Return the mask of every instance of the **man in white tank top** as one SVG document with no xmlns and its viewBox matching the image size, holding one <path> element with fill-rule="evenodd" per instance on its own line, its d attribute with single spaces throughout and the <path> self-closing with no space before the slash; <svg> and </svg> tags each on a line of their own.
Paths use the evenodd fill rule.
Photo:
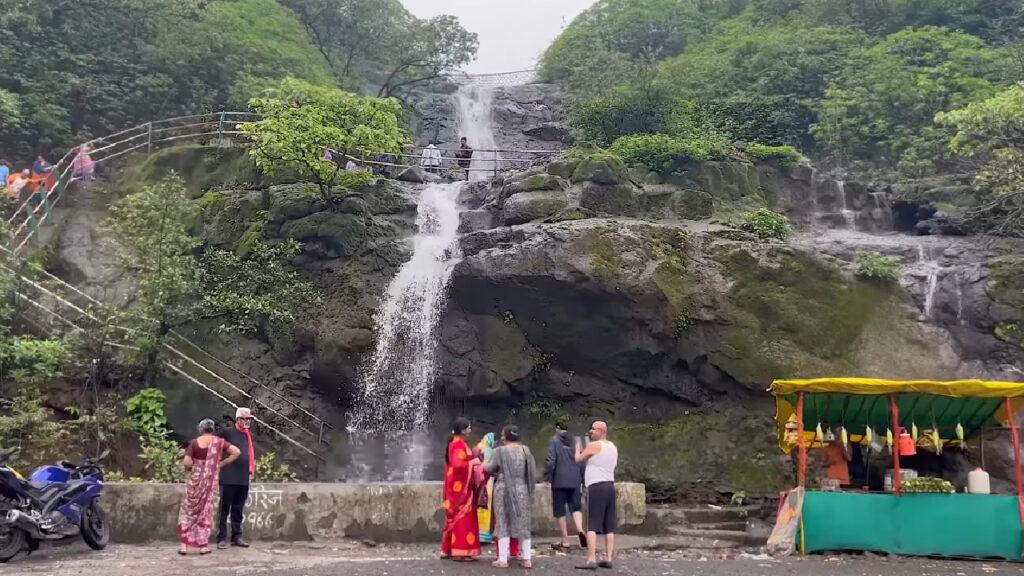
<svg viewBox="0 0 1024 576">
<path fill-rule="evenodd" d="M 612 569 L 612 558 L 614 546 L 614 533 L 617 525 L 614 477 L 618 459 L 617 447 L 608 439 L 608 427 L 605 422 L 597 421 L 592 424 L 589 434 L 591 441 L 585 449 L 577 445 L 576 462 L 586 465 L 584 479 L 588 497 L 587 542 L 587 561 L 575 568 L 586 570 L 595 570 L 599 567 Z M 597 535 L 605 535 L 605 558 L 597 563 Z"/>
</svg>

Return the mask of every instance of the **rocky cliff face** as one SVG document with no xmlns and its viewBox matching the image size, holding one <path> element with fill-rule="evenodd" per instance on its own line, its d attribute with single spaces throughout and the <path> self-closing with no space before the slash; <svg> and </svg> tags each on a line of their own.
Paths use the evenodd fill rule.
<svg viewBox="0 0 1024 576">
<path fill-rule="evenodd" d="M 463 259 L 455 268 L 447 310 L 440 325 L 436 419 L 466 411 L 489 429 L 511 420 L 524 423 L 541 445 L 552 419 L 566 416 L 578 421 L 599 416 L 612 421 L 623 452 L 626 475 L 661 487 L 704 484 L 712 489 L 774 490 L 790 470 L 778 457 L 766 388 L 773 378 L 850 374 L 896 378 L 1017 377 L 1024 354 L 1024 270 L 1019 243 L 982 238 L 916 237 L 890 233 L 900 212 L 890 207 L 891 187 L 825 179 L 808 168 L 738 161 L 695 163 L 667 177 L 636 170 L 599 151 L 583 151 L 524 171 L 465 186 L 461 226 Z M 242 251 L 253 238 L 301 240 L 305 249 L 294 265 L 325 292 L 325 306 L 310 320 L 287 330 L 267 326 L 254 337 L 223 336 L 199 324 L 192 331 L 220 356 L 340 425 L 349 406 L 355 374 L 374 342 L 372 318 L 390 278 L 408 255 L 418 188 L 384 181 L 328 206 L 309 184 L 283 182 L 256 187 L 237 151 L 186 149 L 158 154 L 146 162 L 135 179 L 151 179 L 171 167 L 183 172 L 204 212 L 195 229 L 210 245 Z M 536 85 L 496 90 L 494 119 L 500 148 L 557 149 L 570 139 L 560 123 L 558 95 L 548 87 Z M 100 295 L 118 281 L 118 273 L 96 230 L 107 199 L 68 211 L 54 266 Z M 790 243 L 765 243 L 730 226 L 746 211 L 767 206 L 787 213 L 800 232 Z M 855 278 L 852 261 L 863 250 L 899 258 L 903 274 L 897 286 Z M 449 114 L 443 95 L 436 97 L 439 118 Z"/>
</svg>

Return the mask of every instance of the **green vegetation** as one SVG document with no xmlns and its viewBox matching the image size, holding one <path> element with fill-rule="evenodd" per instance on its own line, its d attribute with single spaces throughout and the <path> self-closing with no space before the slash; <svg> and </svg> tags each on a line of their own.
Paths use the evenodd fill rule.
<svg viewBox="0 0 1024 576">
<path fill-rule="evenodd" d="M 299 246 L 293 242 L 273 247 L 263 246 L 262 242 L 253 242 L 245 258 L 233 252 L 214 249 L 197 256 L 201 242 L 189 234 L 190 225 L 196 219 L 198 206 L 189 200 L 182 181 L 173 174 L 168 178 L 118 200 L 112 207 L 108 225 L 116 241 L 116 248 L 123 265 L 136 276 L 138 295 L 131 307 L 138 325 L 137 345 L 145 351 L 147 384 L 152 384 L 157 373 L 160 345 L 171 329 L 199 319 L 218 319 L 222 330 L 251 331 L 264 322 L 289 325 L 302 315 L 312 313 L 318 299 L 315 289 L 299 279 L 283 262 L 298 252 Z"/>
<path fill-rule="evenodd" d="M 358 92 L 371 85 L 376 95 L 405 97 L 412 88 L 457 69 L 472 59 L 477 49 L 476 35 L 465 31 L 454 17 L 444 16 L 426 20 L 415 18 L 396 0 L 91 0 L 87 2 L 40 0 L 5 2 L 0 9 L 0 28 L 6 32 L 0 50 L 0 147 L 10 159 L 30 158 L 39 150 L 57 158 L 76 143 L 156 119 L 209 112 L 221 108 L 239 108 L 288 76 L 326 87 L 343 86 Z"/>
<path fill-rule="evenodd" d="M 982 164 L 976 179 L 980 191 L 975 207 L 966 214 L 978 228 L 1005 235 L 1024 236 L 1024 173 L 1021 168 L 1024 164 L 1024 87 L 1014 86 L 986 100 L 974 103 L 962 109 L 937 116 L 940 124 L 955 129 L 956 134 L 950 145 L 950 149 Z"/>
<path fill-rule="evenodd" d="M 894 282 L 898 280 L 900 276 L 900 265 L 898 260 L 877 253 L 861 252 L 857 252 L 854 263 L 856 276 L 865 279 L 887 282 Z"/>
<path fill-rule="evenodd" d="M 668 174 L 682 167 L 689 162 L 716 159 L 722 156 L 725 143 L 706 139 L 689 139 L 675 138 L 662 134 L 641 134 L 643 135 L 624 136 L 618 139 L 612 144 L 610 151 L 622 158 L 628 165 L 642 165 L 661 174 Z"/>
<path fill-rule="evenodd" d="M 271 176 L 286 172 L 296 172 L 303 178 L 317 183 L 324 199 L 329 201 L 336 186 L 353 187 L 369 183 L 373 178 L 369 173 L 344 171 L 343 164 L 324 159 L 324 149 L 330 149 L 357 157 L 364 151 L 371 154 L 397 153 L 408 137 L 399 126 L 400 105 L 394 100 L 363 97 L 336 89 L 321 87 L 293 79 L 287 79 L 267 97 L 254 99 L 251 104 L 253 109 L 262 115 L 261 120 L 243 125 L 241 129 L 255 144 L 252 155 L 258 166 Z"/>
<path fill-rule="evenodd" d="M 708 147 L 694 143 L 741 142 L 747 159 L 775 161 L 788 166 L 807 163 L 800 151 L 852 168 L 896 178 L 918 178 L 938 173 L 969 170 L 984 165 L 977 181 L 983 195 L 966 214 L 971 225 L 1000 234 L 1015 234 L 1019 227 L 1016 172 L 1024 157 L 1016 155 L 1017 146 L 994 137 L 1012 124 L 999 121 L 1021 117 L 1012 85 L 1024 77 L 1024 1 L 955 0 L 602 0 L 580 15 L 549 48 L 542 59 L 542 74 L 568 91 L 569 119 L 582 140 L 613 147 L 627 162 L 662 171 L 676 159 L 701 159 Z M 973 204 L 957 199 L 957 207 Z"/>
<path fill-rule="evenodd" d="M 182 482 L 186 473 L 181 463 L 180 447 L 176 442 L 168 437 L 170 433 L 167 427 L 165 412 L 166 399 L 162 391 L 150 388 L 142 390 L 127 400 L 128 419 L 132 427 L 138 434 L 142 451 L 139 457 L 143 463 L 148 476 L 155 481 L 169 483 Z"/>
<path fill-rule="evenodd" d="M 287 464 L 277 462 L 276 454 L 272 452 L 267 452 L 260 455 L 256 461 L 255 472 L 255 476 L 260 482 L 279 483 L 293 482 L 297 481 L 297 477 L 291 470 Z"/>
<path fill-rule="evenodd" d="M 747 214 L 741 227 L 745 231 L 750 232 L 754 234 L 759 238 L 763 240 L 784 240 L 788 237 L 792 230 L 789 220 L 784 214 L 778 213 L 766 208 L 763 208 L 751 213 Z"/>
</svg>

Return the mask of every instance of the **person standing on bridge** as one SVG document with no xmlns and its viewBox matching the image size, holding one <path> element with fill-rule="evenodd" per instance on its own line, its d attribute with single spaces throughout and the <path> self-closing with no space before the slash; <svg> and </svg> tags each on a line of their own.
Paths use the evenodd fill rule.
<svg viewBox="0 0 1024 576">
<path fill-rule="evenodd" d="M 442 165 L 442 155 L 441 150 L 437 148 L 434 142 L 431 142 L 422 152 L 420 165 L 429 173 L 435 173 L 439 172 Z"/>
<path fill-rule="evenodd" d="M 254 416 L 249 408 L 240 407 L 236 410 L 234 426 L 219 431 L 218 436 L 240 449 L 240 457 L 222 470 L 220 476 L 221 498 L 219 513 L 217 543 L 219 549 L 227 549 L 228 539 L 227 521 L 230 516 L 230 542 L 232 546 L 247 548 L 249 544 L 243 538 L 244 509 L 248 496 L 250 484 L 254 477 L 256 460 L 251 432 L 251 427 Z"/>
<path fill-rule="evenodd" d="M 472 164 L 472 158 L 474 153 L 473 149 L 469 145 L 466 137 L 462 137 L 460 141 L 460 147 L 456 154 L 457 162 L 460 167 L 465 173 L 467 181 L 469 180 L 470 174 L 470 168 Z"/>
<path fill-rule="evenodd" d="M 209 540 L 213 525 L 213 502 L 216 489 L 219 469 L 232 464 L 241 454 L 239 449 L 214 434 L 217 425 L 210 419 L 203 419 L 198 426 L 199 436 L 189 444 L 183 459 L 183 466 L 190 473 L 185 496 L 179 511 L 178 531 L 181 544 L 179 554 L 186 555 L 189 548 L 198 548 L 202 556 L 209 553 Z"/>
<path fill-rule="evenodd" d="M 589 433 L 591 442 L 585 449 L 577 445 L 575 458 L 577 463 L 586 465 L 584 476 L 584 482 L 587 490 L 588 506 L 587 559 L 585 563 L 575 568 L 593 571 L 599 567 L 612 569 L 612 560 L 614 545 L 614 533 L 617 525 L 616 506 L 616 496 L 614 480 L 618 459 L 617 447 L 608 439 L 608 425 L 602 421 L 594 421 Z M 605 558 L 601 562 L 596 562 L 597 538 L 602 533 L 605 537 Z"/>
</svg>

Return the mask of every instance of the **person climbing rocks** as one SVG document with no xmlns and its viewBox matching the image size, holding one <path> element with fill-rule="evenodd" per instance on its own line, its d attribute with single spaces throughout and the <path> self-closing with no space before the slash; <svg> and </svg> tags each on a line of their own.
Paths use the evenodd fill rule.
<svg viewBox="0 0 1024 576">
<path fill-rule="evenodd" d="M 567 512 L 571 515 L 581 548 L 586 548 L 587 541 L 582 522 L 582 488 L 583 480 L 582 469 L 575 459 L 575 449 L 579 440 L 569 432 L 566 425 L 560 421 L 555 424 L 556 432 L 549 444 L 548 452 L 545 462 L 545 480 L 550 482 L 552 495 L 553 516 L 558 522 L 561 534 L 561 548 L 567 549 L 571 548 L 566 518 Z"/>
<path fill-rule="evenodd" d="M 219 481 L 221 490 L 221 498 L 219 510 L 217 546 L 220 550 L 228 547 L 228 520 L 230 516 L 230 542 L 232 546 L 248 548 L 249 544 L 243 539 L 244 508 L 248 497 L 250 484 L 254 477 L 256 462 L 251 432 L 251 427 L 254 417 L 249 408 L 238 407 L 235 414 L 234 425 L 219 431 L 217 435 L 240 450 L 240 457 L 220 471 Z"/>
<path fill-rule="evenodd" d="M 614 545 L 614 533 L 617 526 L 615 484 L 614 479 L 618 461 L 618 452 L 616 447 L 608 438 L 608 425 L 602 421 L 595 421 L 589 432 L 591 443 L 585 448 L 577 444 L 575 460 L 578 464 L 585 465 L 584 481 L 587 491 L 588 507 L 587 558 L 585 563 L 575 568 L 586 570 L 595 570 L 599 567 L 611 569 Z M 599 562 L 596 560 L 597 550 L 597 539 L 600 534 L 605 536 L 605 558 Z"/>
<path fill-rule="evenodd" d="M 456 154 L 457 163 L 460 167 L 465 172 L 467 181 L 469 178 L 469 170 L 472 164 L 472 158 L 474 153 L 473 149 L 469 145 L 466 137 L 462 137 L 460 141 L 460 147 Z"/>
</svg>

